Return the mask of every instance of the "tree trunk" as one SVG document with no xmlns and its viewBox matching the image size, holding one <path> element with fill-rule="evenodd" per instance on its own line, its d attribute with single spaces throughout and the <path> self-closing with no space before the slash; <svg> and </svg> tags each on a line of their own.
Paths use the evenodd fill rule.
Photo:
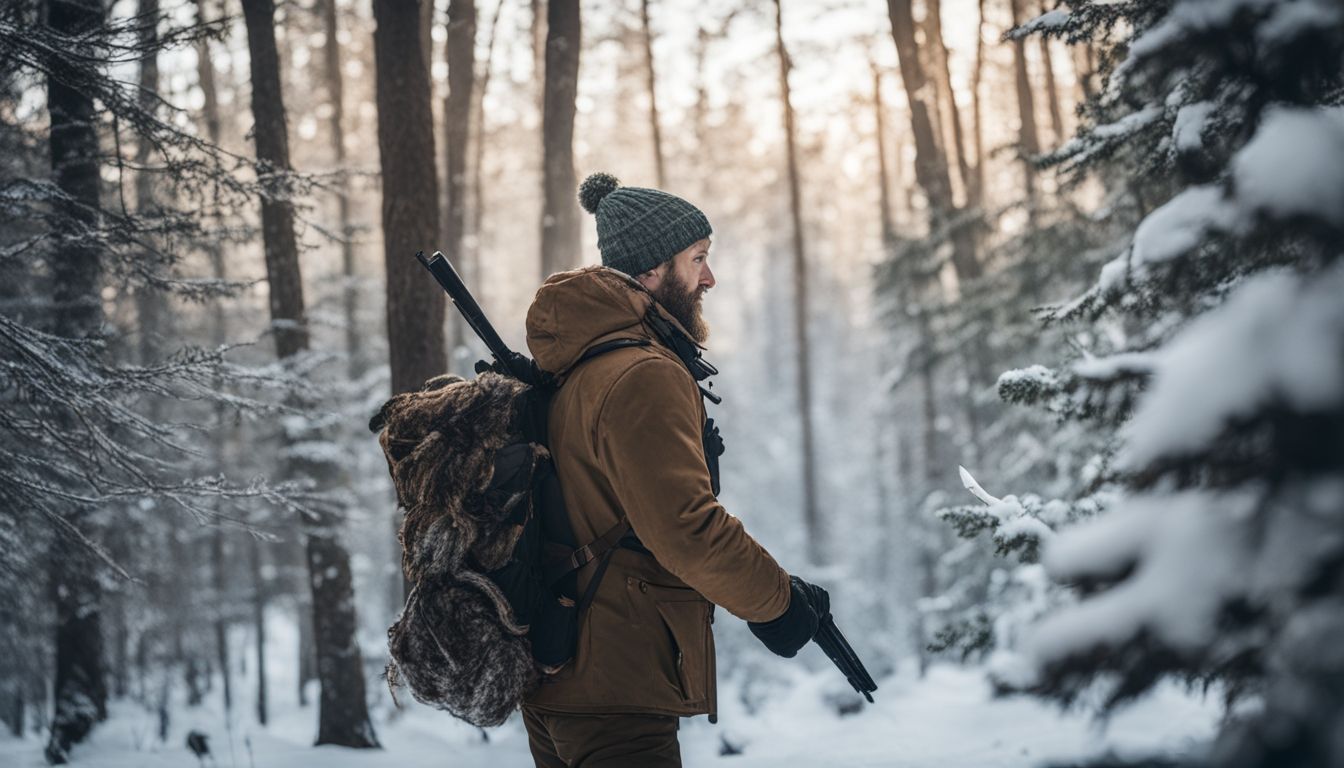
<svg viewBox="0 0 1344 768">
<path fill-rule="evenodd" d="M 261 215 L 264 252 L 269 286 L 269 306 L 277 356 L 284 360 L 308 349 L 309 337 L 306 323 L 302 285 L 299 276 L 297 242 L 294 229 L 294 213 L 287 176 L 290 169 L 286 123 L 280 86 L 279 63 L 274 34 L 274 9 L 272 0 L 243 0 L 242 6 L 246 23 L 251 65 L 252 104 L 258 176 L 268 193 L 261 198 Z"/>
<path fill-rule="evenodd" d="M 932 59 L 936 67 L 936 80 L 949 112 L 953 138 L 952 145 L 955 153 L 959 179 L 966 196 L 968 206 L 975 206 L 972 190 L 973 180 L 966 155 L 962 124 L 952 85 L 950 73 L 949 53 L 942 34 L 941 7 L 942 0 L 926 0 L 928 41 L 932 48 Z"/>
<path fill-rule="evenodd" d="M 8 691 L 8 699 L 5 703 L 6 711 L 4 719 L 9 728 L 11 735 L 15 738 L 22 738 L 25 734 L 25 699 L 22 681 L 16 680 L 12 691 Z"/>
<path fill-rule="evenodd" d="M 402 2 L 414 2 L 418 4 L 420 16 L 418 28 L 420 32 L 421 38 L 419 50 L 423 53 L 423 66 L 427 72 L 432 72 L 433 66 L 433 56 L 434 44 L 432 30 L 434 24 L 435 0 L 398 0 Z"/>
<path fill-rule="evenodd" d="M 51 763 L 66 763 L 70 746 L 84 739 L 96 722 L 106 719 L 106 691 L 101 620 L 102 595 L 93 561 L 82 547 L 63 533 L 56 538 L 50 553 L 50 587 L 55 609 L 55 713 L 46 755 Z M 71 201 L 55 204 L 64 220 L 91 229 L 97 227 L 100 209 L 98 119 L 92 98 L 66 83 L 80 81 L 66 72 L 62 59 L 51 59 L 54 71 L 47 81 L 50 157 L 53 181 Z M 100 293 L 102 252 L 92 238 L 72 232 L 58 259 L 49 260 L 53 279 L 54 331 L 61 336 L 78 339 L 98 331 L 103 321 Z M 47 23 L 54 32 L 73 37 L 99 29 L 105 24 L 102 0 L 47 0 Z M 89 524 L 92 510 L 78 505 L 67 512 L 69 522 L 82 528 Z"/>
<path fill-rule="evenodd" d="M 223 703 L 226 712 L 232 712 L 233 700 L 232 679 L 228 641 L 228 626 L 225 607 L 228 603 L 229 595 L 226 574 L 226 550 L 224 529 L 217 527 L 213 533 L 211 544 L 212 586 L 215 598 L 213 627 L 217 660 L 222 680 Z"/>
<path fill-rule="evenodd" d="M 1035 183 L 1035 173 L 1029 158 L 1040 153 L 1038 135 L 1035 121 L 1034 100 L 1025 55 L 1025 41 L 1020 38 L 1012 40 L 1013 61 L 1019 117 L 1019 155 L 1023 164 L 1024 180 L 1024 189 L 1028 199 L 1029 211 L 1034 217 L 1036 188 Z M 1009 0 L 1011 11 L 1011 25 L 1016 28 L 1021 22 L 1021 0 Z"/>
<path fill-rule="evenodd" d="M 356 747 L 378 746 L 367 710 L 362 662 L 355 636 L 355 614 L 348 553 L 339 541 L 340 511 L 320 504 L 310 504 L 311 516 L 304 521 L 307 559 L 315 624 L 314 633 L 322 688 L 317 743 Z M 309 340 L 291 202 L 287 199 L 288 183 L 272 184 L 272 194 L 262 199 L 262 224 L 272 322 L 278 355 L 283 361 L 308 350 Z M 243 9 L 248 35 L 252 80 L 252 104 L 255 121 L 254 137 L 259 165 L 283 179 L 290 167 L 271 0 L 244 0 Z M 287 476 L 312 476 L 320 488 L 329 485 L 334 474 L 330 465 L 288 457 L 285 468 Z"/>
<path fill-rule="evenodd" d="M 808 559 L 815 565 L 823 565 L 829 557 L 829 545 L 817 504 L 815 443 L 810 374 L 810 345 L 808 340 L 807 269 L 801 208 L 801 193 L 796 147 L 796 131 L 788 77 L 792 66 L 782 36 L 782 9 L 780 0 L 775 0 L 775 26 L 781 101 L 785 135 L 792 227 L 794 303 L 794 341 L 797 349 L 796 378 L 801 435 L 801 468 L 803 516 L 808 534 Z"/>
<path fill-rule="evenodd" d="M 931 106 L 927 101 L 927 80 L 921 63 L 915 35 L 915 24 L 910 0 L 888 0 L 888 10 L 902 78 L 910 110 L 911 126 L 916 148 L 915 165 L 916 180 L 927 198 L 930 218 L 930 229 L 935 232 L 951 224 L 957 212 L 952 196 L 947 158 L 940 150 L 935 136 L 931 114 Z M 981 270 L 976 255 L 973 233 L 966 226 L 959 226 L 952 233 L 953 263 L 959 278 L 965 280 L 980 276 Z"/>
<path fill-rule="evenodd" d="M 873 101 L 875 121 L 875 135 L 878 166 L 879 206 L 879 217 L 881 229 L 881 240 L 886 255 L 890 256 L 890 250 L 896 238 L 896 232 L 891 210 L 890 195 L 890 182 L 887 169 L 887 154 L 885 136 L 885 113 L 881 90 L 881 72 L 876 62 L 870 62 L 873 79 Z"/>
<path fill-rule="evenodd" d="M 924 479 L 928 488 L 935 487 L 942 468 L 942 459 L 937 425 L 938 421 L 937 384 L 935 378 L 936 361 L 934 356 L 932 332 L 926 296 L 914 299 L 919 307 L 915 310 L 919 336 L 919 374 L 921 386 L 922 426 L 924 470 Z"/>
<path fill-rule="evenodd" d="M 975 162 L 972 195 L 972 204 L 983 207 L 985 194 L 985 154 L 983 142 L 983 127 L 981 89 L 985 58 L 985 48 L 983 35 L 985 0 L 978 0 L 978 9 L 975 59 L 972 80 L 972 100 Z"/>
<path fill-rule="evenodd" d="M 963 374 L 966 378 L 966 389 L 960 398 L 966 423 L 967 444 L 962 452 L 968 461 L 978 465 L 982 460 L 981 439 L 981 420 L 976 401 L 976 393 L 979 386 L 978 382 L 988 380 L 989 375 L 986 365 L 988 356 L 987 343 L 981 336 L 977 336 L 959 355 Z"/>
<path fill-rule="evenodd" d="M 546 59 L 547 19 L 548 10 L 544 0 L 530 0 L 532 19 L 531 29 L 532 41 L 533 85 L 535 89 L 536 106 L 544 112 L 545 72 Z"/>
<path fill-rule="evenodd" d="M 322 13 L 324 28 L 324 71 L 331 113 L 329 120 L 329 137 L 333 154 L 332 161 L 337 174 L 336 191 L 338 210 L 338 231 L 340 235 L 342 255 L 343 305 L 345 320 L 345 343 L 347 355 L 347 377 L 353 381 L 361 377 L 366 367 L 357 319 L 359 297 L 353 238 L 354 230 L 351 221 L 350 186 L 346 171 L 345 135 L 343 127 L 344 101 L 343 78 L 340 67 L 339 27 L 336 0 L 322 0 Z"/>
<path fill-rule="evenodd" d="M 920 594 L 924 597 L 933 597 L 936 592 L 937 559 L 927 546 L 920 549 L 918 559 Z M 928 621 L 924 611 L 919 610 L 913 633 L 917 649 L 919 674 L 920 679 L 925 678 L 933 660 L 928 647 Z"/>
<path fill-rule="evenodd" d="M 1091 99 L 1095 92 L 1092 80 L 1095 73 L 1095 53 L 1092 43 L 1088 43 L 1069 46 L 1072 54 L 1077 83 L 1077 96 L 1082 102 Z"/>
<path fill-rule="evenodd" d="M 1065 141 L 1061 105 L 1054 70 L 1050 42 L 1050 37 L 1040 33 L 1037 37 L 1039 42 L 1043 73 L 1045 81 L 1047 102 L 1051 121 L 1052 132 L 1057 146 Z M 1043 14 L 1048 11 L 1046 3 L 1042 0 L 1039 11 Z"/>
<path fill-rule="evenodd" d="M 249 564 L 253 583 L 252 596 L 252 607 L 256 656 L 257 693 L 256 710 L 259 724 L 265 726 L 268 722 L 268 689 L 267 685 L 265 608 L 268 595 L 263 570 L 261 545 L 256 536 L 249 536 Z"/>
<path fill-rule="evenodd" d="M 192 621 L 192 572 L 193 562 L 189 550 L 189 532 L 171 528 L 166 531 L 164 543 L 169 567 L 163 576 L 164 584 L 163 588 L 164 598 L 159 604 L 164 607 L 171 636 L 171 655 L 172 665 L 181 676 L 181 680 L 186 684 L 187 702 L 190 707 L 197 703 L 198 690 L 193 679 L 190 657 L 186 641 L 188 626 Z M 171 670 L 165 669 L 160 690 L 161 696 L 166 697 L 171 686 Z"/>
<path fill-rule="evenodd" d="M 101 622 L 101 592 L 87 552 L 63 537 L 61 542 L 54 546 L 51 576 L 56 613 L 55 657 L 56 663 L 56 706 L 50 741 L 46 749 L 47 760 L 55 765 L 68 762 L 68 748 L 84 739 L 96 723 L 105 719 L 107 694 L 104 673 Z"/>
<path fill-rule="evenodd" d="M 434 141 L 430 73 L 421 56 L 407 54 L 421 47 L 420 12 L 409 0 L 374 0 L 375 34 L 376 95 L 382 188 L 382 220 L 386 279 L 386 317 L 392 395 L 417 390 L 428 379 L 447 371 L 444 331 L 446 306 L 444 294 L 413 257 L 417 251 L 432 250 L 431 244 L 438 233 L 438 192 L 434 162 Z M 390 593 L 405 595 L 409 590 L 399 567 L 391 575 Z M 393 516 L 393 540 L 400 525 Z"/>
<path fill-rule="evenodd" d="M 198 77 L 203 96 L 202 118 L 208 139 L 213 145 L 218 145 L 221 139 L 221 122 L 215 73 L 208 38 L 202 37 L 195 42 L 195 49 L 197 56 Z M 206 0 L 195 0 L 198 25 L 204 25 L 210 22 L 206 12 Z"/>
<path fill-rule="evenodd" d="M 311 602 L 296 594 L 296 603 L 295 608 L 298 626 L 297 646 L 296 650 L 298 659 L 297 690 L 297 700 L 300 707 L 306 707 L 309 703 L 307 693 L 307 683 L 311 680 L 319 678 L 315 654 L 315 642 L 313 636 L 313 627 L 316 619 Z"/>
<path fill-rule="evenodd" d="M 403 0 L 374 0 L 378 128 L 383 193 L 382 218 L 385 257 L 387 322 L 392 395 L 416 390 L 428 379 L 445 371 L 447 364 L 444 343 L 445 296 L 414 258 L 416 251 L 429 250 L 438 234 L 438 200 L 435 164 L 426 160 L 435 156 L 429 73 L 418 54 L 421 41 L 419 5 Z"/>
<path fill-rule="evenodd" d="M 211 536 L 211 568 L 214 605 L 213 631 L 223 688 L 223 701 L 226 712 L 231 712 L 233 703 L 232 675 L 228 642 L 229 623 L 227 617 L 228 590 L 226 568 L 226 535 L 223 527 L 216 527 Z M 220 118 L 215 74 L 207 37 L 196 41 L 198 82 L 203 95 L 202 117 L 208 141 L 217 146 L 220 141 Z M 233 437 L 233 429 L 224 427 L 227 412 L 223 405 L 215 404 L 215 424 L 219 426 L 212 435 L 211 446 L 213 462 L 216 467 L 225 467 L 228 441 Z M 212 302 L 211 319 L 211 341 L 217 348 L 228 340 L 227 319 L 222 302 Z M 206 249 L 211 265 L 213 279 L 227 280 L 227 271 L 222 249 L 214 238 L 207 238 Z M 204 0 L 196 0 L 197 22 L 201 25 L 208 23 Z M 217 215 L 217 200 L 212 199 L 210 215 Z M 224 383 L 216 378 L 215 389 L 222 390 Z M 221 511 L 217 500 L 216 511 Z"/>
<path fill-rule="evenodd" d="M 140 59 L 137 96 L 138 106 L 147 113 L 155 114 L 158 100 L 159 82 L 159 71 L 156 47 L 158 38 L 157 28 L 159 0 L 138 0 L 136 13 L 140 20 L 138 43 L 145 52 Z M 159 356 L 167 306 L 162 291 L 148 284 L 136 287 L 135 295 L 139 329 L 139 358 L 142 365 L 151 365 Z M 152 145 L 142 136 L 136 146 L 135 200 L 136 213 L 143 216 L 152 215 L 157 205 L 154 198 L 155 174 L 144 169 L 150 165 Z M 162 398 L 152 397 L 147 400 L 149 419 L 155 422 L 161 421 Z"/>
<path fill-rule="evenodd" d="M 696 155 L 702 159 L 708 145 L 709 138 L 708 121 L 708 92 L 706 66 L 710 37 L 710 33 L 701 22 L 697 30 L 697 42 L 695 50 L 695 72 L 696 96 L 693 111 L 693 120 Z M 709 175 L 707 167 L 697 169 L 697 174 L 702 180 L 702 185 Z"/>
<path fill-rule="evenodd" d="M 647 86 L 649 101 L 652 144 L 658 188 L 665 189 L 667 182 L 665 172 L 663 149 L 656 94 L 656 73 L 652 47 L 652 35 L 649 14 L 649 0 L 641 0 L 642 41 L 647 67 Z"/>
<path fill-rule="evenodd" d="M 572 268 L 578 264 L 581 240 L 573 154 L 573 137 L 581 41 L 581 20 L 578 0 L 551 0 L 548 4 L 543 119 L 543 205 L 541 225 L 541 277 Z"/>
<path fill-rule="evenodd" d="M 118 698 L 127 696 L 130 691 L 130 629 L 127 614 L 129 601 L 123 591 L 106 603 L 111 612 L 111 629 L 112 653 L 110 674 L 112 683 L 112 696 Z"/>
<path fill-rule="evenodd" d="M 487 53 L 480 79 L 476 101 L 473 132 L 476 137 L 472 167 L 473 177 L 472 210 L 472 225 L 470 231 L 473 238 L 473 262 L 477 269 L 477 283 L 484 286 L 484 268 L 481 243 L 483 224 L 483 213 L 485 209 L 483 187 L 483 163 L 486 140 L 485 127 L 485 100 L 490 82 L 493 68 L 497 27 L 504 2 L 497 2 L 489 26 Z M 482 300 L 484 296 L 477 296 L 478 302 Z"/>
<path fill-rule="evenodd" d="M 450 0 L 448 8 L 447 39 L 445 47 L 449 92 L 445 98 L 443 113 L 445 144 L 444 152 L 445 206 L 442 226 L 444 252 L 460 272 L 469 289 L 477 284 L 475 267 L 463 247 L 467 205 L 467 155 L 470 139 L 471 110 L 475 75 L 475 43 L 477 20 L 474 0 Z M 449 364 L 457 359 L 455 352 L 467 343 L 466 324 L 458 317 L 452 317 Z"/>
</svg>

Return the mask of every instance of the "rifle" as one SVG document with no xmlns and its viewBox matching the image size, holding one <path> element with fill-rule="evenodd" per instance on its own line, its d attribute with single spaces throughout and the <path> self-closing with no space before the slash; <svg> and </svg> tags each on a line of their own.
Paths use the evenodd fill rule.
<svg viewBox="0 0 1344 768">
<path fill-rule="evenodd" d="M 877 690 L 877 686 L 856 654 L 836 625 L 829 612 L 820 620 L 817 633 L 813 639 L 817 644 L 846 677 L 851 686 L 865 697 L 870 704 L 874 702 L 872 692 Z"/>
<path fill-rule="evenodd" d="M 535 379 L 531 361 L 526 357 L 511 350 L 505 343 L 485 316 L 483 311 L 451 263 L 441 252 L 437 251 L 428 260 L 420 250 L 416 255 L 417 260 L 429 271 L 448 294 L 453 303 L 476 334 L 487 346 L 495 360 L 516 378 L 529 382 Z"/>
</svg>

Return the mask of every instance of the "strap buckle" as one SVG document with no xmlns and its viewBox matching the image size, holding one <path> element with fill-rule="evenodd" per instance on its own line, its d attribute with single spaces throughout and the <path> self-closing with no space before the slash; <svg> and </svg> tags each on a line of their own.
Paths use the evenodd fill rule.
<svg viewBox="0 0 1344 768">
<path fill-rule="evenodd" d="M 569 564 L 572 570 L 581 568 L 593 560 L 595 556 L 592 550 L 592 544 L 590 543 L 576 549 L 570 557 Z"/>
</svg>

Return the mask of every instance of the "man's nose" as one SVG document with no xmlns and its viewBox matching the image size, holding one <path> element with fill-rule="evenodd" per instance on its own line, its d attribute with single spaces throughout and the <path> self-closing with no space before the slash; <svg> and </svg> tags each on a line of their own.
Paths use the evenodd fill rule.
<svg viewBox="0 0 1344 768">
<path fill-rule="evenodd" d="M 710 268 L 707 263 L 702 269 L 699 285 L 707 289 L 712 288 L 717 284 L 714 276 Z"/>
</svg>

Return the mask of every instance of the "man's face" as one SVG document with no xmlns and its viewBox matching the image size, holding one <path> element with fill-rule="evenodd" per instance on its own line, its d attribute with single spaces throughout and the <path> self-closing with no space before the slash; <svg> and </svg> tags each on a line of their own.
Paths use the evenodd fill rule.
<svg viewBox="0 0 1344 768">
<path fill-rule="evenodd" d="M 715 285 L 716 281 L 708 263 L 711 240 L 707 238 L 695 243 L 655 269 L 640 275 L 636 278 L 672 316 L 678 320 L 696 342 L 702 344 L 708 339 L 709 329 L 701 314 L 701 300 L 704 293 Z"/>
</svg>

